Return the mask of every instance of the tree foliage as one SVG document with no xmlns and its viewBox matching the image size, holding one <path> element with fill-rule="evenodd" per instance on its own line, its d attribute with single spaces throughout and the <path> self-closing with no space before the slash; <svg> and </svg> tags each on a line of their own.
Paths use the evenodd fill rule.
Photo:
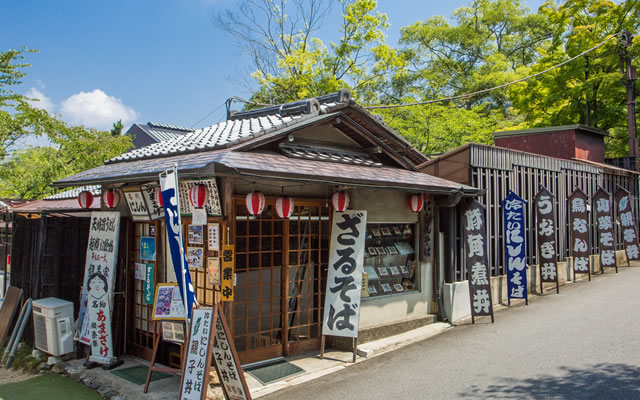
<svg viewBox="0 0 640 400">
<path fill-rule="evenodd" d="M 3 161 L 0 165 L 0 196 L 23 199 L 41 198 L 53 192 L 49 185 L 55 180 L 100 165 L 106 160 L 122 153 L 132 146 L 131 138 L 106 131 L 70 126 L 58 118 L 32 104 L 34 100 L 15 92 L 15 87 L 21 84 L 21 80 L 26 74 L 24 69 L 30 65 L 23 62 L 25 55 L 34 51 L 23 49 L 0 52 L 0 157 Z M 47 136 L 52 146 L 12 150 L 18 140 L 29 135 Z"/>
</svg>

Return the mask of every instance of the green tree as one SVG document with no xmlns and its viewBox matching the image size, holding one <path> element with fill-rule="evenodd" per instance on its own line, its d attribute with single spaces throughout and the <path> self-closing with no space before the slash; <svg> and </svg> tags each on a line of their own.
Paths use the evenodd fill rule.
<svg viewBox="0 0 640 400">
<path fill-rule="evenodd" d="M 612 135 L 607 141 L 607 156 L 624 156 L 628 154 L 628 147 L 626 131 L 626 90 L 621 83 L 620 56 L 626 51 L 636 63 L 640 52 L 640 41 L 636 37 L 628 48 L 615 37 L 589 54 L 586 58 L 578 59 L 552 71 L 512 87 L 509 92 L 514 112 L 522 116 L 524 121 L 518 127 L 532 127 L 571 124 L 587 122 L 586 104 L 589 103 L 589 124 L 609 131 Z M 588 50 L 604 40 L 624 31 L 637 32 L 640 25 L 640 2 L 630 0 L 618 3 L 604 0 L 574 0 L 558 5 L 548 2 L 538 10 L 549 22 L 554 29 L 553 41 L 537 48 L 538 62 L 521 70 L 523 74 L 531 74 L 539 72 Z"/>
<path fill-rule="evenodd" d="M 0 196 L 24 199 L 42 198 L 54 191 L 48 186 L 56 179 L 100 165 L 106 160 L 122 153 L 130 148 L 132 144 L 131 138 L 122 135 L 112 136 L 111 132 L 70 126 L 46 111 L 35 107 L 30 103 L 35 100 L 14 92 L 15 87 L 21 84 L 21 80 L 26 74 L 24 69 L 30 65 L 23 61 L 26 54 L 35 51 L 23 49 L 0 52 L 0 160 Z M 29 135 L 47 136 L 53 145 L 49 147 L 38 147 L 12 151 L 16 141 Z"/>
<path fill-rule="evenodd" d="M 122 120 L 118 120 L 118 121 L 114 123 L 112 128 L 110 131 L 111 135 L 114 136 L 120 136 L 124 127 L 122 123 Z"/>
<path fill-rule="evenodd" d="M 241 46 L 252 57 L 254 70 L 252 76 L 260 85 L 251 98 L 256 102 L 277 104 L 316 96 L 336 91 L 341 88 L 351 88 L 355 96 L 362 101 L 371 101 L 378 96 L 378 91 L 393 72 L 403 67 L 405 61 L 396 51 L 385 43 L 385 32 L 388 27 L 387 16 L 376 11 L 377 2 L 373 0 L 340 0 L 343 8 L 340 40 L 327 46 L 319 39 L 313 36 L 328 14 L 330 4 L 321 0 L 295 0 L 290 2 L 267 0 L 245 0 L 234 10 L 228 10 L 213 17 L 216 25 L 238 39 Z"/>
</svg>

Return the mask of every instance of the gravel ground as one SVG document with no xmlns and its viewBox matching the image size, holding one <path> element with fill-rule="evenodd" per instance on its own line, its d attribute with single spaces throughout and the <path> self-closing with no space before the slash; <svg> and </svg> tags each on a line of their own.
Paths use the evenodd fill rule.
<svg viewBox="0 0 640 400">
<path fill-rule="evenodd" d="M 18 370 L 1 368 L 0 366 L 0 386 L 8 383 L 19 382 L 33 377 L 37 375 L 28 374 Z"/>
</svg>

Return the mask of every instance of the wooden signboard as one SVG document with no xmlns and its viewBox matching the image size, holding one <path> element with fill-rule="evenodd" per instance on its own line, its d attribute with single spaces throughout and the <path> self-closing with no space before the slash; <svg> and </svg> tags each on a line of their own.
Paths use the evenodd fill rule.
<svg viewBox="0 0 640 400">
<path fill-rule="evenodd" d="M 536 225 L 538 260 L 540 275 L 540 287 L 541 293 L 544 293 L 544 283 L 555 283 L 557 293 L 559 293 L 559 285 L 557 265 L 556 219 L 554 197 L 544 186 L 540 185 L 540 189 L 538 193 L 535 197 L 536 213 Z"/>
<path fill-rule="evenodd" d="M 625 250 L 628 262 L 634 260 L 639 260 L 640 258 L 637 229 L 636 226 L 633 214 L 633 208 L 630 195 L 628 191 L 619 186 L 615 193 L 615 198 L 617 217 L 620 223 L 622 236 Z"/>
<path fill-rule="evenodd" d="M 490 281 L 490 275 L 488 265 L 486 233 L 484 210 L 484 206 L 476 200 L 468 202 L 463 212 L 463 236 L 465 257 L 466 261 L 471 305 L 471 309 L 472 323 L 475 323 L 475 316 L 490 316 L 493 324 L 494 319 Z"/>
<path fill-rule="evenodd" d="M 131 214 L 131 218 L 135 221 L 149 221 L 150 217 L 146 202 L 142 192 L 139 187 L 126 187 L 122 189 L 125 199 L 127 202 Z"/>
<path fill-rule="evenodd" d="M 213 347 L 214 359 L 214 364 L 222 387 L 227 400 L 251 400 L 251 395 L 247 385 L 241 365 L 233 342 L 231 333 L 228 326 L 224 315 L 223 308 L 220 303 L 216 303 L 214 310 L 214 329 L 215 335 Z"/>
<path fill-rule="evenodd" d="M 569 228 L 570 236 L 570 249 L 573 259 L 574 282 L 577 274 L 588 274 L 588 279 L 591 280 L 590 251 L 591 246 L 590 244 L 589 215 L 587 204 L 588 197 L 583 191 L 578 188 L 569 196 L 569 206 L 570 224 Z"/>
<path fill-rule="evenodd" d="M 156 321 L 161 320 L 185 320 L 185 313 L 184 304 L 180 294 L 180 291 L 177 283 L 160 283 L 157 284 L 154 298 L 152 320 Z"/>
<path fill-rule="evenodd" d="M 613 267 L 618 272 L 615 249 L 615 240 L 613 228 L 612 206 L 610 198 L 610 194 L 600 187 L 593 196 L 592 200 L 598 231 L 598 239 L 600 250 L 600 264 L 602 274 L 605 267 Z"/>
<path fill-rule="evenodd" d="M 13 286 L 9 286 L 9 287 L 0 308 L 0 348 L 4 347 L 4 345 L 9 334 L 13 322 L 17 315 L 18 309 L 22 300 L 23 294 L 23 290 Z"/>
<path fill-rule="evenodd" d="M 234 297 L 234 281 L 235 259 L 235 245 L 231 244 L 226 244 L 222 246 L 222 250 L 221 281 L 221 294 L 223 302 L 229 301 L 233 301 Z"/>
<path fill-rule="evenodd" d="M 192 313 L 190 331 L 186 349 L 186 355 L 182 373 L 180 395 L 180 400 L 204 400 L 207 396 L 208 384 L 212 353 L 212 322 L 214 318 L 213 308 L 203 308 L 197 309 L 193 308 Z"/>
</svg>

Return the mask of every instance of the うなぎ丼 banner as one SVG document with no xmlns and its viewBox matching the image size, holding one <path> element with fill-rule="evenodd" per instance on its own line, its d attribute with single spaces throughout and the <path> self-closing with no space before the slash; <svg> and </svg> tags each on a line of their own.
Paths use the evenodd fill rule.
<svg viewBox="0 0 640 400">
<path fill-rule="evenodd" d="M 358 336 L 359 316 L 362 286 L 362 281 L 367 212 L 363 210 L 349 210 L 341 212 L 334 211 L 329 254 L 327 285 L 325 299 L 322 335 L 328 335 L 356 338 Z"/>
<path fill-rule="evenodd" d="M 539 191 L 535 197 L 536 221 L 537 247 L 538 261 L 540 272 L 540 285 L 541 293 L 544 293 L 544 283 L 555 283 L 557 293 L 559 293 L 559 287 L 557 263 L 556 221 L 554 196 L 541 184 Z"/>
<path fill-rule="evenodd" d="M 186 294 L 185 308 L 189 318 L 195 301 L 195 295 L 186 257 L 182 232 L 181 216 L 179 210 L 180 205 L 179 202 L 178 183 L 177 170 L 174 168 L 160 173 L 160 180 L 161 190 L 165 214 L 165 222 L 171 257 L 174 268 L 176 278 L 182 299 L 185 299 L 185 290 Z"/>
</svg>

